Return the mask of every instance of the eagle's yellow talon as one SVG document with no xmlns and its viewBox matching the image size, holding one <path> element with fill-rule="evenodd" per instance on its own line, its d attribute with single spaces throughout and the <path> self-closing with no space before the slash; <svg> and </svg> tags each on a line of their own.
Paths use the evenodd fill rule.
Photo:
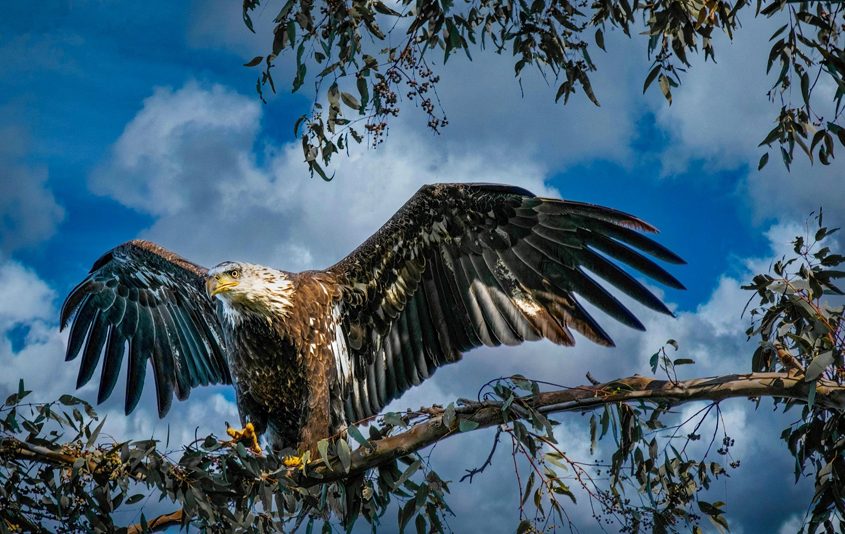
<svg viewBox="0 0 845 534">
<path fill-rule="evenodd" d="M 257 454 L 261 454 L 262 450 L 258 442 L 258 436 L 252 423 L 248 422 L 242 430 L 238 430 L 232 427 L 227 428 L 226 432 L 233 439 L 228 444 L 233 445 L 241 441 L 249 441 L 248 448 Z"/>
<path fill-rule="evenodd" d="M 283 458 L 283 464 L 287 467 L 291 469 L 298 468 L 304 468 L 305 464 L 301 456 L 288 455 Z"/>
</svg>

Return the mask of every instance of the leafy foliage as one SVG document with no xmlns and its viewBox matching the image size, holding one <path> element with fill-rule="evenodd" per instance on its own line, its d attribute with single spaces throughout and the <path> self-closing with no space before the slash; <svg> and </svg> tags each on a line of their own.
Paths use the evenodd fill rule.
<svg viewBox="0 0 845 534">
<path fill-rule="evenodd" d="M 618 29 L 630 37 L 632 32 L 645 34 L 652 65 L 645 76 L 644 91 L 655 83 L 669 104 L 693 55 L 703 51 L 705 60 L 715 60 L 714 31 L 724 32 L 731 40 L 740 27 L 739 14 L 751 10 L 749 0 L 658 0 L 650 3 L 637 0 L 551 1 L 478 0 L 456 3 L 451 0 L 348 0 L 283 0 L 277 14 L 272 44 L 266 56 L 255 57 L 244 66 L 264 68 L 255 86 L 263 101 L 265 87 L 277 91 L 272 69 L 279 55 L 290 54 L 296 61 L 290 80 L 293 93 L 313 79 L 318 97 L 311 112 L 298 119 L 293 132 L 301 139 L 304 158 L 312 172 L 330 181 L 326 168 L 333 156 L 354 142 L 383 143 L 390 119 L 398 115 L 402 99 L 424 111 L 428 127 L 436 133 L 449 122 L 436 94 L 438 60 L 445 64 L 453 54 L 462 53 L 471 60 L 475 50 L 512 54 L 516 78 L 520 78 L 527 67 L 534 67 L 557 85 L 555 100 L 565 103 L 579 90 L 596 106 L 600 104 L 589 77 L 597 69 L 591 57 L 596 47 L 605 50 L 605 32 Z M 841 118 L 845 81 L 845 19 L 842 2 L 788 2 L 784 0 L 756 0 L 755 16 L 782 19 L 785 24 L 772 36 L 767 71 L 779 73 L 768 97 L 781 106 L 774 127 L 759 145 L 778 146 L 787 169 L 792 163 L 796 144 L 811 159 L 827 165 L 833 157 L 836 141 L 845 146 L 845 131 Z M 243 13 L 245 25 L 253 31 L 251 15 L 259 6 L 259 0 L 243 0 Z M 833 102 L 815 94 L 819 81 L 833 85 Z M 760 169 L 769 161 L 768 151 L 760 158 Z"/>
<path fill-rule="evenodd" d="M 836 230 L 823 226 L 823 213 L 819 209 L 815 230 L 792 241 L 794 256 L 776 261 L 770 274 L 759 275 L 745 288 L 756 292 L 757 306 L 749 312 L 755 323 L 747 331 L 749 337 L 759 336 L 760 344 L 753 356 L 752 366 L 755 371 L 786 371 L 802 373 L 805 381 L 816 384 L 823 379 L 841 385 L 845 376 L 842 353 L 845 349 L 845 322 L 843 318 L 843 291 L 834 283 L 845 276 L 840 267 L 845 261 L 845 257 L 834 253 L 825 245 Z M 841 521 L 845 515 L 845 418 L 842 411 L 819 409 L 815 401 L 814 387 L 802 408 L 800 420 L 784 430 L 782 436 L 795 459 L 795 476 L 797 481 L 809 467 L 815 471 L 816 488 L 808 531 L 813 532 L 822 524 L 828 532 L 844 530 L 845 522 L 834 528 L 833 517 L 838 516 Z M 781 401 L 786 411 L 794 405 L 795 401 Z"/>
</svg>

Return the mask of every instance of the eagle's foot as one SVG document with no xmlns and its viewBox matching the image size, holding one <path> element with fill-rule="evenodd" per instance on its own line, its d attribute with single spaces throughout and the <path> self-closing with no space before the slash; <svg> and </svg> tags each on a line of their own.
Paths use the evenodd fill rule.
<svg viewBox="0 0 845 534">
<path fill-rule="evenodd" d="M 248 422 L 243 429 L 239 430 L 231 427 L 227 428 L 227 434 L 233 439 L 228 444 L 232 445 L 243 441 L 248 442 L 247 448 L 257 454 L 261 454 L 262 450 L 258 442 L 258 436 L 252 423 Z"/>
<path fill-rule="evenodd" d="M 306 462 L 303 456 L 290 455 L 283 457 L 283 463 L 286 467 L 290 469 L 294 469 L 298 468 L 300 469 L 304 468 Z"/>
</svg>

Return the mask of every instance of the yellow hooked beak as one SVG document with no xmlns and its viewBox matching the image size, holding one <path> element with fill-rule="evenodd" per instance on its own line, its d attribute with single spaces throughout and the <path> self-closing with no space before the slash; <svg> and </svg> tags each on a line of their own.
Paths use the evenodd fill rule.
<svg viewBox="0 0 845 534">
<path fill-rule="evenodd" d="M 220 293 L 225 292 L 238 285 L 238 281 L 225 274 L 217 274 L 206 279 L 206 291 L 210 298 L 211 298 Z"/>
</svg>

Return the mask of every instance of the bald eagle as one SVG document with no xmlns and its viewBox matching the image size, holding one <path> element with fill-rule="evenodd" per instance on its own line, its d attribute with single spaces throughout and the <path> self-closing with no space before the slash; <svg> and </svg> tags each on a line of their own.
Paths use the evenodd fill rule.
<svg viewBox="0 0 845 534">
<path fill-rule="evenodd" d="M 678 265 L 684 260 L 643 234 L 657 230 L 635 217 L 612 209 L 579 202 L 537 197 L 520 187 L 489 184 L 437 184 L 422 187 L 383 227 L 338 264 L 324 270 L 293 273 L 243 262 L 224 262 L 209 270 L 152 243 L 136 239 L 116 247 L 95 262 L 88 276 L 70 292 L 61 311 L 62 329 L 71 323 L 66 360 L 82 355 L 77 387 L 88 383 L 103 358 L 97 401 L 110 397 L 124 361 L 128 359 L 125 410 L 128 415 L 139 403 L 149 361 L 152 367 L 159 415 L 166 414 L 174 397 L 185 400 L 194 386 L 232 383 L 242 424 L 252 423 L 257 433 L 266 435 L 274 449 L 293 447 L 303 451 L 349 424 L 376 414 L 389 402 L 476 346 L 514 345 L 544 338 L 560 345 L 574 345 L 573 329 L 597 344 L 612 346 L 613 340 L 580 303 L 580 298 L 629 327 L 645 329 L 630 311 L 590 276 L 594 274 L 650 309 L 672 314 L 659 299 L 612 260 L 617 260 L 667 286 L 682 289 L 680 282 L 644 254 Z"/>
</svg>

